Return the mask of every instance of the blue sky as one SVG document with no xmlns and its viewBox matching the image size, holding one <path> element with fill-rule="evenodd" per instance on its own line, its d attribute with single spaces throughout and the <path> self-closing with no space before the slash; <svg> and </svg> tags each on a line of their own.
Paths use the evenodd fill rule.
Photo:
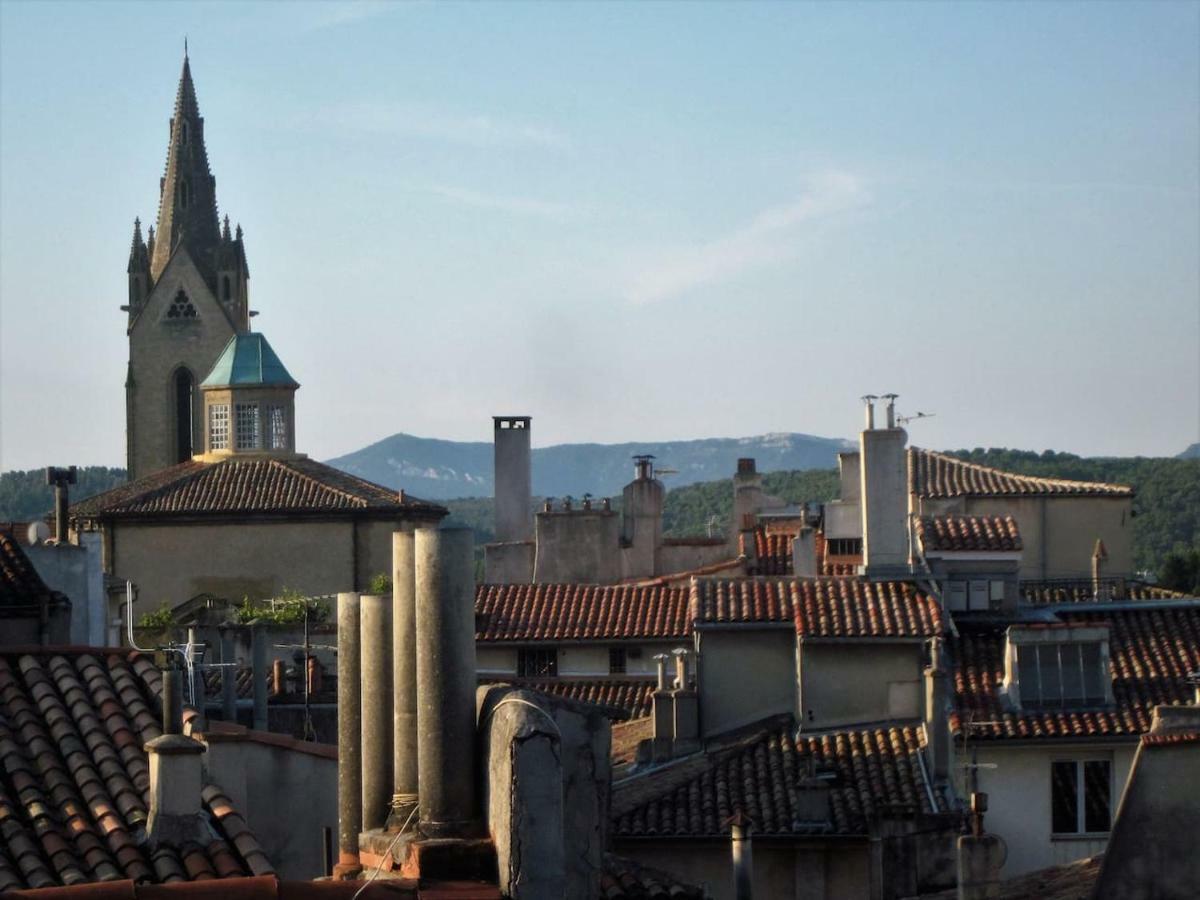
<svg viewBox="0 0 1200 900">
<path fill-rule="evenodd" d="M 859 426 L 861 393 L 899 392 L 901 412 L 936 412 L 911 428 L 913 442 L 927 447 L 1006 446 L 1097 454 L 1174 454 L 1200 437 L 1200 11 L 1198 3 L 710 4 L 56 3 L 0 1 L 0 467 L 124 463 L 125 270 L 133 217 L 152 222 L 186 33 L 220 208 L 245 227 L 255 321 L 298 380 L 298 449 L 326 459 L 395 432 L 488 441 L 492 413 L 533 414 L 535 444 L 801 432 L 851 437 Z"/>
</svg>

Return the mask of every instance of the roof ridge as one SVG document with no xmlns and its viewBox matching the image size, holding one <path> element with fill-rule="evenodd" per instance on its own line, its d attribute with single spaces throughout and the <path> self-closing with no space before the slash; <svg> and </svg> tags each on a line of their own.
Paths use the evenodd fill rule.
<svg viewBox="0 0 1200 900">
<path fill-rule="evenodd" d="M 909 452 L 915 454 L 919 453 L 936 458 L 951 464 L 971 469 L 977 472 L 995 475 L 1038 486 L 1066 486 L 1082 488 L 1089 490 L 1105 489 L 1119 491 L 1132 491 L 1131 486 L 1113 482 L 1089 481 L 1019 473 L 964 459 L 947 452 L 921 448 L 914 445 L 909 448 Z"/>
</svg>

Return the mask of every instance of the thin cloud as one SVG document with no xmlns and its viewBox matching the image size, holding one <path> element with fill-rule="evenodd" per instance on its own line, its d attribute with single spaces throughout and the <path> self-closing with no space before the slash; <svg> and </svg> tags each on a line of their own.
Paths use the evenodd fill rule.
<svg viewBox="0 0 1200 900">
<path fill-rule="evenodd" d="M 306 4 L 305 9 L 309 13 L 301 22 L 301 31 L 311 32 L 360 22 L 393 12 L 400 7 L 407 5 L 386 0 L 342 0 L 342 2 L 317 2 Z"/>
<path fill-rule="evenodd" d="M 570 211 L 568 205 L 534 198 L 485 193 L 455 186 L 435 184 L 417 188 L 420 192 L 428 193 L 454 204 L 481 209 L 493 210 L 508 213 L 558 219 L 566 218 Z"/>
<path fill-rule="evenodd" d="M 464 114 L 435 108 L 425 104 L 384 101 L 355 101 L 323 109 L 316 115 L 322 125 L 331 125 L 347 131 L 424 139 L 480 147 L 506 147 L 531 146 L 560 150 L 571 146 L 568 137 L 556 129 L 538 125 L 502 120 L 483 114 Z"/>
<path fill-rule="evenodd" d="M 792 203 L 762 211 L 746 225 L 721 238 L 667 254 L 655 263 L 637 272 L 629 282 L 625 294 L 628 301 L 639 304 L 655 302 L 675 297 L 697 287 L 728 280 L 743 272 L 791 257 L 795 252 L 795 242 L 803 236 L 804 226 L 868 204 L 871 198 L 861 179 L 848 173 L 829 172 L 813 179 L 805 192 Z"/>
</svg>

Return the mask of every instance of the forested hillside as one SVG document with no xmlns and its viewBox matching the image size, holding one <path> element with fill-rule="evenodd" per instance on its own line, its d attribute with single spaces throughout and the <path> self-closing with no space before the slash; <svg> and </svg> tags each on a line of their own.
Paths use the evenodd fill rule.
<svg viewBox="0 0 1200 900">
<path fill-rule="evenodd" d="M 28 521 L 42 517 L 53 511 L 53 488 L 46 484 L 44 469 L 16 470 L 0 474 L 0 521 Z M 124 483 L 126 479 L 125 469 L 94 466 L 81 468 L 77 472 L 77 484 L 71 486 L 69 496 L 72 503 L 105 491 Z"/>
</svg>

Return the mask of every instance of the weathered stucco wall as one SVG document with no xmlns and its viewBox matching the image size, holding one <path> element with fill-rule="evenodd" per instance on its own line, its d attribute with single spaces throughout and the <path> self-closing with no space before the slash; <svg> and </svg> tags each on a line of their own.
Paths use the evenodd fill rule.
<svg viewBox="0 0 1200 900">
<path fill-rule="evenodd" d="M 732 555 L 728 544 L 723 541 L 715 544 L 702 543 L 688 544 L 666 543 L 661 546 L 659 555 L 660 565 L 658 574 L 665 575 L 692 570 L 731 559 Z"/>
<path fill-rule="evenodd" d="M 357 588 L 363 588 L 371 575 L 390 571 L 390 535 L 401 526 L 397 522 L 378 522 L 359 526 L 357 549 L 351 520 L 316 520 L 293 522 L 174 524 L 124 522 L 106 526 L 112 530 L 111 570 L 118 578 L 133 580 L 138 592 L 136 614 L 151 610 L 164 603 L 174 606 L 205 592 L 233 600 L 274 596 L 286 588 L 316 595 L 355 589 L 355 552 L 359 557 Z"/>
<path fill-rule="evenodd" d="M 322 827 L 337 828 L 336 748 L 320 745 L 313 752 L 244 738 L 231 740 L 212 739 L 205 757 L 205 781 L 219 784 L 246 819 L 282 879 L 309 880 L 323 875 Z"/>
<path fill-rule="evenodd" d="M 757 721 L 768 716 L 784 713 L 794 714 L 797 708 L 796 638 L 793 626 L 789 624 L 776 628 L 748 629 L 707 629 L 698 633 L 698 655 L 697 662 L 701 731 L 704 737 Z"/>
<path fill-rule="evenodd" d="M 890 718 L 917 718 L 923 713 L 922 648 L 920 644 L 857 643 L 822 643 L 801 641 L 797 655 L 800 683 L 799 704 L 801 728 L 823 728 L 879 721 Z"/>
<path fill-rule="evenodd" d="M 1077 744 L 1003 747 L 976 741 L 978 756 L 978 789 L 988 794 L 989 810 L 984 821 L 987 831 L 999 835 L 1007 843 L 1008 855 L 1001 875 L 1007 878 L 1030 871 L 1087 857 L 1104 851 L 1108 839 L 1051 838 L 1051 763 L 1057 760 L 1107 759 L 1112 762 L 1112 783 L 1111 806 L 1114 813 L 1131 768 L 1135 744 L 1129 743 L 1104 746 Z M 959 784 L 959 796 L 969 796 L 969 787 Z M 960 755 L 962 763 L 970 759 Z"/>
<path fill-rule="evenodd" d="M 539 512 L 536 517 L 536 541 L 534 579 L 537 583 L 585 583 L 608 584 L 619 580 L 621 572 L 620 539 L 620 518 L 615 512 L 598 510 L 574 510 L 568 511 Z"/>
</svg>

